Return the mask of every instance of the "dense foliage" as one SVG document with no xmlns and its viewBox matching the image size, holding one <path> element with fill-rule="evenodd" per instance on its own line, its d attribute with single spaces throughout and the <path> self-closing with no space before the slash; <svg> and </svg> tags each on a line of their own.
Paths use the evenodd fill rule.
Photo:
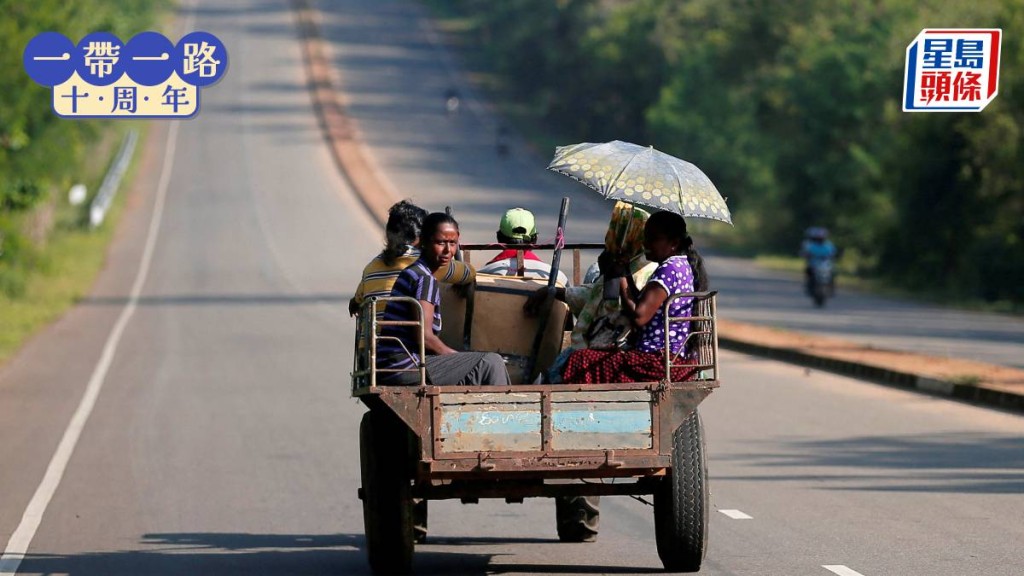
<svg viewBox="0 0 1024 576">
<path fill-rule="evenodd" d="M 699 164 L 729 199 L 737 225 L 735 235 L 749 245 L 792 254 L 805 226 L 825 224 L 862 270 L 910 288 L 934 289 L 951 295 L 1024 303 L 1024 45 L 1016 32 L 1024 29 L 1024 3 L 1011 0 L 789 0 L 506 0 L 460 0 L 459 9 L 470 18 L 481 46 L 520 99 L 532 102 L 549 125 L 577 140 L 621 139 L 650 144 Z M 1004 29 L 999 97 L 980 114 L 907 114 L 900 107 L 906 47 L 924 27 L 996 27 Z"/>
<path fill-rule="evenodd" d="M 155 0 L 0 0 L 0 95 L 0 292 L 17 293 L 23 270 L 36 263 L 33 245 L 25 236 L 23 228 L 25 214 L 49 198 L 55 186 L 66 186 L 70 177 L 85 162 L 94 160 L 89 157 L 89 147 L 108 124 L 100 121 L 61 120 L 51 110 L 51 90 L 34 83 L 24 71 L 22 59 L 25 46 L 36 35 L 44 31 L 60 32 L 75 42 L 90 32 L 107 30 L 125 39 L 152 26 Z"/>
</svg>

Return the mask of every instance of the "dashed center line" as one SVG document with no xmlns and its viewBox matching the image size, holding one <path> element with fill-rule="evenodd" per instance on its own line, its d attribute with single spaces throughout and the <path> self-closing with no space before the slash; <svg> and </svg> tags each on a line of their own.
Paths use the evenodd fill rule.
<svg viewBox="0 0 1024 576">
<path fill-rule="evenodd" d="M 739 520 L 752 519 L 752 517 L 743 512 L 739 510 L 733 509 L 724 509 L 719 511 L 730 518 Z"/>
<path fill-rule="evenodd" d="M 844 565 L 823 565 L 822 567 L 840 576 L 864 576 Z"/>
</svg>

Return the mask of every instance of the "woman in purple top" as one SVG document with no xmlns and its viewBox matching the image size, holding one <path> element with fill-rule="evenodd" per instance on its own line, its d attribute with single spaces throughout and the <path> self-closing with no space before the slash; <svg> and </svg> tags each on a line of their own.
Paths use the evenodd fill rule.
<svg viewBox="0 0 1024 576">
<path fill-rule="evenodd" d="M 622 310 L 632 322 L 636 339 L 635 348 L 628 351 L 582 350 L 573 353 L 567 364 L 564 381 L 568 383 L 657 382 L 665 377 L 664 350 L 667 332 L 669 347 L 674 356 L 682 350 L 690 327 L 688 322 L 678 322 L 667 328 L 664 323 L 663 306 L 671 295 L 707 290 L 709 282 L 701 257 L 694 247 L 692 239 L 687 233 L 685 221 L 681 216 L 670 212 L 660 212 L 651 216 L 644 229 L 644 245 L 646 259 L 660 264 L 642 291 L 636 287 L 630 274 L 621 274 Z M 671 302 L 670 312 L 673 317 L 690 315 L 693 298 L 681 298 Z M 686 380 L 693 370 L 683 366 L 673 369 L 672 381 Z M 620 266 L 618 262 L 608 262 L 608 267 Z"/>
</svg>

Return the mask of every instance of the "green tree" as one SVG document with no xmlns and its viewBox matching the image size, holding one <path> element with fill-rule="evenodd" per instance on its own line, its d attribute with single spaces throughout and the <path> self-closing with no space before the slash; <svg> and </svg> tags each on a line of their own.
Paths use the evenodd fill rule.
<svg viewBox="0 0 1024 576">
<path fill-rule="evenodd" d="M 736 225 L 735 235 L 756 249 L 792 253 L 805 226 L 828 225 L 862 270 L 912 288 L 938 289 L 951 294 L 1024 302 L 1024 145 L 1024 47 L 1014 31 L 1024 28 L 1024 4 L 1017 0 L 795 0 L 789 3 L 772 0 L 512 0 L 500 3 L 463 0 L 480 25 L 480 38 L 492 42 L 489 53 L 517 90 L 553 126 L 581 140 L 627 139 L 650 144 L 700 165 L 729 200 Z M 948 26 L 1004 29 L 1000 95 L 982 114 L 908 114 L 901 110 L 905 49 L 924 27 Z"/>
</svg>

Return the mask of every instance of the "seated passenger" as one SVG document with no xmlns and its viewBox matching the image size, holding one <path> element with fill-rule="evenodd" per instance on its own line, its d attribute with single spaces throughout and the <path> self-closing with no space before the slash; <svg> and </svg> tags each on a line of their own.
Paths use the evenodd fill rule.
<svg viewBox="0 0 1024 576">
<path fill-rule="evenodd" d="M 479 273 L 506 276 L 526 276 L 549 279 L 551 266 L 525 247 L 536 243 L 537 233 L 534 216 L 531 212 L 523 208 L 514 208 L 507 211 L 500 220 L 499 229 L 496 234 L 498 242 L 507 248 L 478 270 Z M 568 285 L 568 278 L 559 270 L 556 279 L 563 286 Z M 523 250 L 523 268 L 519 268 L 517 258 L 517 250 Z"/>
<path fill-rule="evenodd" d="M 349 305 L 350 315 L 355 315 L 366 298 L 389 296 L 399 273 L 420 258 L 419 238 L 423 219 L 428 215 L 427 211 L 404 199 L 390 207 L 386 229 L 386 244 L 382 252 L 367 264 L 363 271 L 361 280 Z M 449 264 L 438 270 L 435 276 L 439 281 L 459 285 L 469 285 L 475 281 L 475 273 L 472 267 L 460 261 L 452 260 Z M 376 313 L 379 320 L 383 317 L 384 306 L 378 305 Z"/>
<path fill-rule="evenodd" d="M 440 290 L 435 274 L 453 261 L 459 242 L 459 227 L 453 217 L 443 213 L 432 213 L 423 220 L 420 245 L 422 250 L 420 258 L 400 273 L 391 292 L 390 296 L 405 296 L 417 299 L 423 311 L 425 351 L 429 354 L 425 359 L 428 383 L 442 385 L 510 384 L 510 379 L 501 356 L 491 352 L 458 352 L 445 345 L 438 336 L 442 324 Z M 419 335 L 416 326 L 384 326 L 380 336 L 397 338 L 402 344 L 391 339 L 379 340 L 377 352 L 377 369 L 416 369 L 419 364 Z M 406 301 L 388 301 L 384 313 L 384 321 L 415 321 L 418 316 L 413 304 Z M 383 384 L 410 385 L 419 384 L 419 371 L 378 373 L 378 383 Z"/>
<path fill-rule="evenodd" d="M 576 320 L 571 335 L 569 347 L 562 351 L 545 375 L 545 380 L 550 383 L 561 383 L 565 363 L 573 351 L 589 347 L 588 337 L 596 320 L 616 313 L 621 309 L 620 298 L 606 299 L 604 295 L 605 277 L 599 275 L 593 282 L 574 287 L 560 288 L 556 291 L 556 298 L 565 301 Z M 648 262 L 644 255 L 644 228 L 650 214 L 646 211 L 624 202 L 617 202 L 613 209 L 605 239 L 605 250 L 602 254 L 602 260 L 610 258 L 628 261 L 628 271 L 635 286 L 644 287 L 657 267 L 656 263 Z M 535 315 L 548 290 L 543 287 L 531 296 L 524 307 L 528 314 Z"/>
<path fill-rule="evenodd" d="M 659 265 L 642 291 L 628 274 L 621 281 L 622 311 L 631 319 L 637 337 L 634 349 L 627 351 L 577 350 L 568 358 L 563 381 L 570 383 L 656 382 L 665 378 L 665 359 L 664 354 L 667 329 L 669 348 L 673 355 L 681 352 L 690 329 L 689 322 L 680 322 L 666 328 L 662 308 L 671 295 L 708 290 L 708 279 L 702 260 L 687 232 L 684 218 L 671 212 L 660 212 L 651 216 L 645 227 L 644 246 L 647 259 Z M 679 298 L 670 304 L 670 316 L 690 316 L 693 298 Z M 672 382 L 687 380 L 695 370 L 684 366 L 675 366 L 671 375 Z"/>
</svg>

